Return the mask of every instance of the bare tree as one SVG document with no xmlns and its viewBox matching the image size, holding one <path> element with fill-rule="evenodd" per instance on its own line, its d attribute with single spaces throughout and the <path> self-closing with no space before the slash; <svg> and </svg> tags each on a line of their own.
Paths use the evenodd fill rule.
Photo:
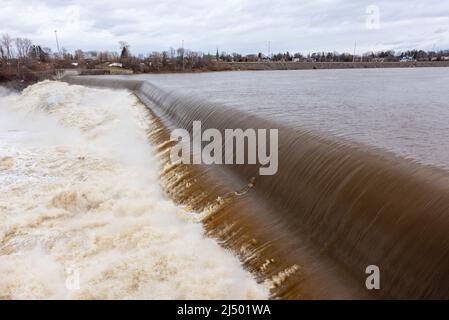
<svg viewBox="0 0 449 320">
<path fill-rule="evenodd" d="M 113 54 L 111 52 L 107 51 L 100 51 L 98 55 L 98 59 L 100 63 L 107 62 L 109 62 L 113 60 L 114 58 Z"/>
<path fill-rule="evenodd" d="M 4 49 L 4 52 L 6 59 L 12 59 L 13 57 L 13 39 L 8 35 L 10 34 L 3 34 L 2 37 L 1 43 Z"/>
<path fill-rule="evenodd" d="M 171 59 L 174 59 L 176 54 L 176 50 L 174 48 L 170 47 L 169 56 L 167 56 Z"/>
<path fill-rule="evenodd" d="M 167 51 L 163 51 L 162 54 L 162 66 L 165 67 L 168 65 L 169 53 Z"/>
<path fill-rule="evenodd" d="M 122 52 L 124 48 L 129 49 L 130 45 L 125 41 L 119 41 L 120 52 L 121 50 Z"/>
<path fill-rule="evenodd" d="M 84 60 L 84 53 L 81 49 L 77 49 L 74 54 L 75 61 L 76 59 L 78 62 Z"/>
<path fill-rule="evenodd" d="M 119 44 L 121 52 L 120 59 L 123 60 L 128 60 L 130 56 L 129 47 L 130 47 L 128 43 L 125 41 L 119 41 Z"/>
<path fill-rule="evenodd" d="M 16 48 L 18 58 L 23 58 L 24 55 L 23 50 L 23 42 L 22 38 L 15 38 L 14 41 Z"/>
<path fill-rule="evenodd" d="M 176 49 L 176 51 L 177 57 L 182 59 L 184 56 L 185 51 L 184 48 L 180 48 Z"/>
<path fill-rule="evenodd" d="M 23 41 L 23 47 L 25 52 L 25 56 L 28 56 L 32 47 L 32 45 L 33 45 L 31 40 L 26 38 L 24 38 Z"/>
<path fill-rule="evenodd" d="M 69 61 L 73 60 L 73 57 L 71 53 L 64 47 L 62 47 L 60 51 L 61 54 L 63 59 L 67 61 Z"/>
<path fill-rule="evenodd" d="M 32 45 L 32 44 L 31 40 L 24 38 L 15 38 L 14 41 L 16 46 L 18 58 L 21 59 L 27 58 L 30 52 Z"/>
<path fill-rule="evenodd" d="M 52 54 L 52 52 L 51 48 L 45 47 L 44 47 L 40 49 L 40 59 L 41 61 L 45 61 L 49 60 Z"/>
</svg>

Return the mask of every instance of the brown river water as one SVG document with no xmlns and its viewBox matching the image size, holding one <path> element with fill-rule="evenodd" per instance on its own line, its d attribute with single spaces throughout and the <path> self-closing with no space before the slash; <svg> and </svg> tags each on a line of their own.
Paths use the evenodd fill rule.
<svg viewBox="0 0 449 320">
<path fill-rule="evenodd" d="M 411 68 L 409 69 L 360 69 L 285 71 L 235 72 L 163 75 L 138 75 L 131 78 L 145 79 L 166 90 L 187 95 L 194 95 L 212 102 L 221 103 L 224 107 L 230 106 L 303 129 L 311 129 L 386 149 L 421 162 L 449 167 L 449 68 Z"/>
<path fill-rule="evenodd" d="M 449 68 L 417 68 L 413 69 L 383 69 L 241 72 L 163 75 L 70 77 L 65 79 L 71 86 L 61 83 L 40 83 L 19 96 L 6 95 L 2 100 L 3 119 L 20 119 L 2 123 L 1 174 L 5 182 L 0 205 L 3 218 L 0 266 L 7 275 L 0 283 L 2 297 L 137 297 L 292 298 L 449 298 L 449 102 Z M 258 176 L 258 165 L 182 165 L 170 163 L 167 155 L 173 146 L 168 133 L 177 127 L 192 131 L 192 123 L 199 120 L 207 128 L 225 129 L 274 128 L 279 129 L 279 171 L 273 176 Z M 377 265 L 380 271 L 380 290 L 368 290 L 365 286 L 367 265 Z M 63 286 L 72 269 L 80 270 L 81 290 L 72 291 Z M 36 260 L 41 272 L 25 273 Z M 48 278 L 57 277 L 56 285 L 48 286 Z M 73 244 L 67 236 L 73 233 Z"/>
</svg>

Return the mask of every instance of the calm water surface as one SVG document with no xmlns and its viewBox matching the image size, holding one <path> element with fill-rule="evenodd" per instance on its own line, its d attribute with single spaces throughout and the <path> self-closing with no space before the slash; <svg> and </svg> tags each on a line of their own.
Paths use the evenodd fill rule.
<svg viewBox="0 0 449 320">
<path fill-rule="evenodd" d="M 311 70 L 303 71 L 259 71 L 188 74 L 148 75 L 132 76 L 148 80 L 164 89 L 188 95 L 192 95 L 228 106 L 233 106 L 298 127 L 320 131 L 369 145 L 380 147 L 420 162 L 449 168 L 449 68 L 412 68 L 402 69 Z"/>
</svg>

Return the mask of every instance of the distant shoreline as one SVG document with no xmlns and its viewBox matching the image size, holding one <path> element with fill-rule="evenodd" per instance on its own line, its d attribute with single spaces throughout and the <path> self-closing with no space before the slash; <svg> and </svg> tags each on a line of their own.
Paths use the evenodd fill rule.
<svg viewBox="0 0 449 320">
<path fill-rule="evenodd" d="M 236 71 L 243 71 L 298 70 L 315 70 L 338 69 L 353 69 L 398 68 L 431 67 L 449 67 L 449 61 L 428 61 L 390 62 L 273 62 L 219 62 L 214 65 L 214 68 L 179 71 L 166 70 L 154 72 L 133 73 L 136 74 L 181 74 L 200 73 L 213 72 Z M 130 73 L 111 72 L 107 69 L 85 69 L 80 71 L 80 75 L 112 75 L 128 74 Z"/>
<path fill-rule="evenodd" d="M 242 71 L 299 70 L 317 70 L 340 69 L 364 69 L 387 68 L 403 68 L 426 67 L 449 67 L 449 61 L 410 61 L 408 62 L 220 62 L 216 64 L 216 68 L 206 70 L 172 71 L 168 71 L 141 73 L 133 73 L 136 74 L 169 74 L 214 72 L 235 71 Z M 5 81 L 0 81 L 0 85 L 11 90 L 21 91 L 28 86 L 41 80 L 52 79 L 55 73 L 47 71 L 41 72 L 35 72 L 33 79 L 23 80 L 15 76 Z M 79 69 L 80 75 L 111 75 L 110 71 L 106 69 Z"/>
<path fill-rule="evenodd" d="M 234 62 L 220 63 L 228 66 L 232 69 L 230 70 L 239 71 L 278 70 L 303 70 L 326 69 L 352 69 L 375 68 L 402 68 L 425 67 L 449 67 L 449 61 L 411 61 L 407 62 Z"/>
<path fill-rule="evenodd" d="M 416 61 L 400 62 L 396 61 L 392 62 L 290 62 L 271 62 L 219 62 L 214 64 L 213 68 L 179 71 L 166 70 L 154 72 L 133 73 L 136 74 L 171 74 L 194 73 L 214 72 L 233 71 L 258 71 L 281 70 L 314 70 L 337 69 L 363 69 L 386 68 L 403 68 L 426 67 L 449 67 L 449 61 Z M 101 75 L 126 74 L 118 72 L 111 73 L 106 69 L 86 69 L 81 71 L 80 75 Z"/>
</svg>

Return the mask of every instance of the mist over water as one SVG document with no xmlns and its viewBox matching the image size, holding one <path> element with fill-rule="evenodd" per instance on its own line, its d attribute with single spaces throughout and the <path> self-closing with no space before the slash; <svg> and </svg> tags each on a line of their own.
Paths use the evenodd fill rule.
<svg viewBox="0 0 449 320">
<path fill-rule="evenodd" d="M 0 90 L 0 298 L 7 299 L 29 298 L 114 298 L 247 299 L 268 297 L 267 289 L 257 283 L 230 252 L 219 247 L 215 241 L 204 236 L 203 226 L 196 220 L 196 214 L 175 205 L 164 197 L 159 184 L 159 165 L 147 138 L 148 115 L 144 106 L 129 91 L 94 89 L 47 81 L 29 87 L 20 95 Z M 79 274 L 79 289 L 66 285 Z"/>
</svg>

